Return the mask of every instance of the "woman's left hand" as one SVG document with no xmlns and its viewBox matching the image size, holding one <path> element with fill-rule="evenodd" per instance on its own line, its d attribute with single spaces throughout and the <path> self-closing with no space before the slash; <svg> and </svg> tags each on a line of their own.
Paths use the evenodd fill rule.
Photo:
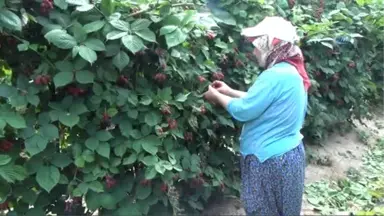
<svg viewBox="0 0 384 216">
<path fill-rule="evenodd" d="M 216 104 L 217 102 L 217 95 L 219 92 L 214 88 L 210 85 L 209 85 L 208 89 L 204 94 L 204 98 L 210 102 L 211 103 Z"/>
</svg>

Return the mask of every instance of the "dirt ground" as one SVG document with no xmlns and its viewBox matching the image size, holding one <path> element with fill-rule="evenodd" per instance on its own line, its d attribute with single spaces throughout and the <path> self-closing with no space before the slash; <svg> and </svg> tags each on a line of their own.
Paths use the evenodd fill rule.
<svg viewBox="0 0 384 216">
<path fill-rule="evenodd" d="M 384 138 L 384 115 L 381 114 L 376 116 L 373 120 L 368 120 L 364 121 L 364 126 L 356 122 L 357 128 L 351 132 L 343 135 L 337 134 L 331 135 L 324 144 L 323 146 L 313 146 L 307 145 L 306 150 L 307 154 L 311 157 L 312 162 L 307 165 L 306 170 L 306 183 L 310 183 L 322 180 L 336 180 L 345 177 L 348 170 L 352 168 L 357 169 L 363 165 L 362 158 L 369 146 L 375 143 L 375 142 L 379 137 Z M 203 215 L 245 215 L 244 209 L 242 207 L 240 201 L 236 198 L 230 198 L 222 202 L 213 204 L 204 211 Z M 306 201 L 304 196 L 302 211 L 302 215 L 316 215 L 312 206 Z"/>
</svg>

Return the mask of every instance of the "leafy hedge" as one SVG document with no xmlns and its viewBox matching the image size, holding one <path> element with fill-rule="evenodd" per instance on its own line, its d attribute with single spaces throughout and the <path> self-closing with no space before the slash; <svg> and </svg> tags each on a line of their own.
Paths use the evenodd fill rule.
<svg viewBox="0 0 384 216">
<path fill-rule="evenodd" d="M 203 101 L 202 94 L 211 80 L 222 79 L 235 88 L 246 89 L 255 79 L 259 70 L 250 53 L 253 48 L 239 36 L 240 28 L 255 24 L 267 15 L 279 14 L 291 20 L 297 25 L 303 38 L 300 45 L 307 59 L 307 67 L 313 82 L 307 121 L 304 131 L 308 138 L 321 140 L 329 129 L 349 125 L 352 118 L 367 117 L 371 106 L 380 101 L 383 88 L 381 80 L 384 14 L 379 2 L 361 0 L 334 5 L 323 1 L 298 5 L 293 1 L 211 1 L 207 3 L 158 1 L 69 0 L 0 0 L 0 61 L 2 75 L 0 88 L 0 209 L 9 209 L 9 215 L 43 215 L 49 212 L 59 215 L 90 214 L 98 210 L 100 215 L 145 215 L 163 212 L 175 214 L 202 210 L 210 198 L 224 194 L 239 194 L 238 146 L 236 138 L 241 127 L 224 111 Z"/>
</svg>

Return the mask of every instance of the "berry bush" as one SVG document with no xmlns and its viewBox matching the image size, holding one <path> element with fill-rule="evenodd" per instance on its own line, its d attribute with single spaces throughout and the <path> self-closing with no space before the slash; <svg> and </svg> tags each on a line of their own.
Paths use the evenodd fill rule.
<svg viewBox="0 0 384 216">
<path fill-rule="evenodd" d="M 295 1 L 256 1 L 212 0 L 208 2 L 187 1 L 71 0 L 0 0 L 0 204 L 0 210 L 7 210 L 9 215 L 90 215 L 97 211 L 99 215 L 138 215 L 194 213 L 203 210 L 205 204 L 215 197 L 239 194 L 238 138 L 241 126 L 230 118 L 226 111 L 205 102 L 202 95 L 212 80 L 223 80 L 234 88 L 245 90 L 255 79 L 260 71 L 251 53 L 252 47 L 239 34 L 242 27 L 254 25 L 268 15 L 281 15 L 296 24 L 302 39 L 300 43 L 307 60 L 307 68 L 313 83 L 306 125 L 303 131 L 308 139 L 321 141 L 331 129 L 350 126 L 354 118 L 362 119 L 369 116 L 370 108 L 381 101 L 383 89 L 382 76 L 384 10 L 380 2 L 360 0 L 329 3 L 324 1 L 299 3 Z"/>
</svg>

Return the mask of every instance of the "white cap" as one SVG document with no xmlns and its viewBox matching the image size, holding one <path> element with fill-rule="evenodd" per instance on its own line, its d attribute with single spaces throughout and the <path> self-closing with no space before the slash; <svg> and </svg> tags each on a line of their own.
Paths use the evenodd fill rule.
<svg viewBox="0 0 384 216">
<path fill-rule="evenodd" d="M 296 32 L 296 28 L 288 21 L 281 17 L 273 16 L 271 17 L 267 17 L 262 21 L 254 27 L 244 28 L 240 34 L 246 37 L 256 37 L 264 35 L 268 35 L 268 36 L 282 40 L 288 42 L 294 43 L 299 39 L 297 34 Z"/>
</svg>

